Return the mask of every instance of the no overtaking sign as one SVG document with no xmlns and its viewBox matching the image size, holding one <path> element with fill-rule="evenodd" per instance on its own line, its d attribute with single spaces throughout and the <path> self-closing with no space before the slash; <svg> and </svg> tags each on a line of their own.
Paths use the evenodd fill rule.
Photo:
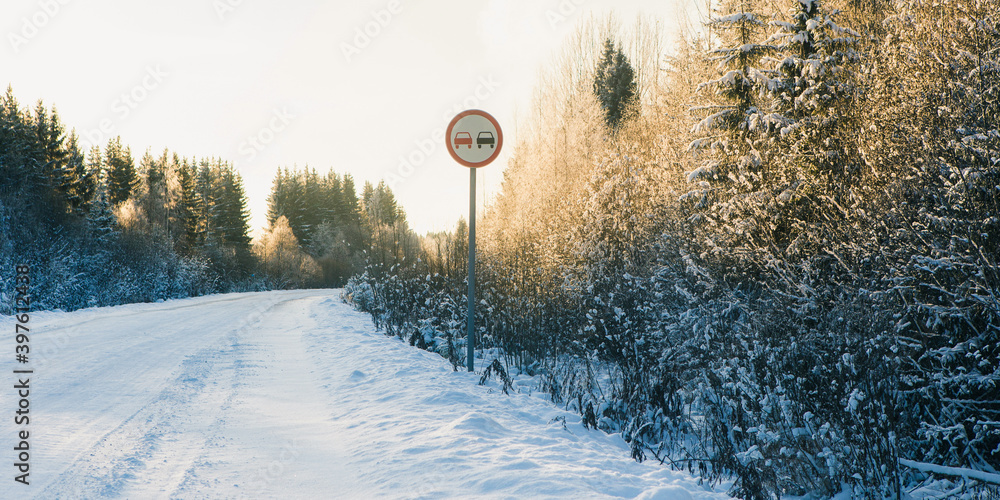
<svg viewBox="0 0 1000 500">
<path fill-rule="evenodd" d="M 474 168 L 486 166 L 498 156 L 503 144 L 503 134 L 498 122 L 490 114 L 480 110 L 467 110 L 457 115 L 449 124 L 446 134 L 448 150 L 455 161 L 464 166 Z"/>
<path fill-rule="evenodd" d="M 470 211 L 468 231 L 469 256 L 468 263 L 467 324 L 467 364 L 469 373 L 474 371 L 475 346 L 475 304 L 476 220 L 475 215 L 476 169 L 490 164 L 500 153 L 503 142 L 503 136 L 500 125 L 490 114 L 480 110 L 468 110 L 458 114 L 450 123 L 447 129 L 445 139 L 447 149 L 454 160 L 465 167 L 469 167 L 470 177 Z"/>
</svg>

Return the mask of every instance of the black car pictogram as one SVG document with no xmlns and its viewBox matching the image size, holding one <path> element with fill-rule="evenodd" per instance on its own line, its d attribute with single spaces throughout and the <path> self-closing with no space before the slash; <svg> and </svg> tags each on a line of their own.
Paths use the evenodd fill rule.
<svg viewBox="0 0 1000 500">
<path fill-rule="evenodd" d="M 492 132 L 487 131 L 483 131 L 478 134 L 476 141 L 479 148 L 482 148 L 483 145 L 488 145 L 492 148 L 496 147 L 495 146 L 495 139 Z"/>
</svg>

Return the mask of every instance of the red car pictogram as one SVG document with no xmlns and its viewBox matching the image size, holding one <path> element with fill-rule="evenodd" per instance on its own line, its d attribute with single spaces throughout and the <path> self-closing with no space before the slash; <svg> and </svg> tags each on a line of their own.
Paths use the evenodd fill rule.
<svg viewBox="0 0 1000 500">
<path fill-rule="evenodd" d="M 457 132 L 454 142 L 455 148 L 458 149 L 460 145 L 467 145 L 471 149 L 473 141 L 470 133 L 466 132 Z"/>
</svg>

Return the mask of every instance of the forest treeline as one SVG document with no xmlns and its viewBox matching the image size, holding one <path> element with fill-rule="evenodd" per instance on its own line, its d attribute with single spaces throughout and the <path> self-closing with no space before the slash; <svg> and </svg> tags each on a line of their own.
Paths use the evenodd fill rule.
<svg viewBox="0 0 1000 500">
<path fill-rule="evenodd" d="M 721 0 L 709 21 L 665 56 L 658 25 L 643 21 L 626 30 L 610 20 L 585 22 L 542 78 L 504 175 L 502 191 L 486 210 L 477 237 L 477 345 L 498 356 L 507 370 L 537 375 L 553 400 L 581 413 L 585 426 L 623 434 L 637 460 L 652 459 L 694 472 L 710 482 L 733 479 L 732 495 L 750 499 L 810 494 L 829 497 L 845 489 L 864 498 L 900 497 L 931 483 L 973 496 L 990 486 L 987 474 L 1000 470 L 1000 203 L 1000 13 L 989 1 Z M 465 364 L 465 227 L 423 239 L 419 257 L 370 268 L 350 281 L 345 295 L 391 334 Z"/>
<path fill-rule="evenodd" d="M 0 101 L 0 235 L 0 266 L 8 270 L 19 264 L 31 266 L 33 308 L 66 310 L 192 296 L 223 291 L 263 289 L 266 284 L 253 276 L 254 260 L 250 252 L 249 215 L 241 177 L 230 164 L 219 159 L 187 159 L 166 150 L 157 157 L 147 151 L 136 163 L 131 150 L 116 136 L 105 147 L 95 146 L 84 152 L 74 131 L 67 131 L 56 110 L 39 101 L 33 110 L 20 105 L 10 87 Z M 13 284 L 5 273 L 1 291 L 9 298 Z M 5 299 L 0 311 L 12 305 Z"/>
<path fill-rule="evenodd" d="M 321 178 L 314 169 L 278 169 L 269 200 L 268 228 L 253 241 L 250 236 L 249 213 L 242 177 L 230 163 L 218 158 L 190 159 L 165 149 L 159 156 L 147 151 L 137 161 L 119 136 L 83 152 L 76 131 L 67 130 L 56 109 L 39 101 L 33 109 L 21 105 L 9 87 L 0 102 L 0 269 L 31 266 L 33 309 L 75 309 L 196 296 L 211 293 L 303 287 L 342 287 L 349 277 L 362 271 L 365 265 L 380 269 L 416 253 L 420 243 L 408 228 L 405 214 L 386 185 L 365 183 L 359 199 L 352 176 L 330 172 Z M 13 275 L 4 272 L 0 288 L 3 297 L 14 297 Z M 9 314 L 13 300 L 0 300 L 0 313 Z"/>
<path fill-rule="evenodd" d="M 376 185 L 366 182 L 359 199 L 352 176 L 331 171 L 321 177 L 315 169 L 306 168 L 302 170 L 283 168 L 276 175 L 268 201 L 268 229 L 255 243 L 255 252 L 262 261 L 268 275 L 282 278 L 281 282 L 294 286 L 343 286 L 349 278 L 367 269 L 378 275 L 401 262 L 420 258 L 420 240 L 409 227 L 404 210 L 398 205 L 390 188 L 383 181 Z"/>
</svg>

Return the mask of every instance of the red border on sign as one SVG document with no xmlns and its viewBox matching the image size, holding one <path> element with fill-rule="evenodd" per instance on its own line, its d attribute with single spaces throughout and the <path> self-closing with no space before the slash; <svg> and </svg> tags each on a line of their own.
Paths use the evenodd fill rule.
<svg viewBox="0 0 1000 500">
<path fill-rule="evenodd" d="M 503 135 L 502 130 L 497 120 L 488 113 L 484 111 L 476 109 L 462 111 L 452 119 L 447 128 L 445 136 L 447 150 L 453 159 L 460 164 L 467 167 L 474 168 L 484 167 L 493 161 L 499 154 L 503 144 Z M 497 129 L 497 142 L 495 150 L 490 156 L 481 162 L 476 163 L 465 161 L 456 154 L 454 146 L 452 143 L 452 131 L 457 122 L 463 118 L 470 115 L 478 115 L 487 119 Z"/>
</svg>

